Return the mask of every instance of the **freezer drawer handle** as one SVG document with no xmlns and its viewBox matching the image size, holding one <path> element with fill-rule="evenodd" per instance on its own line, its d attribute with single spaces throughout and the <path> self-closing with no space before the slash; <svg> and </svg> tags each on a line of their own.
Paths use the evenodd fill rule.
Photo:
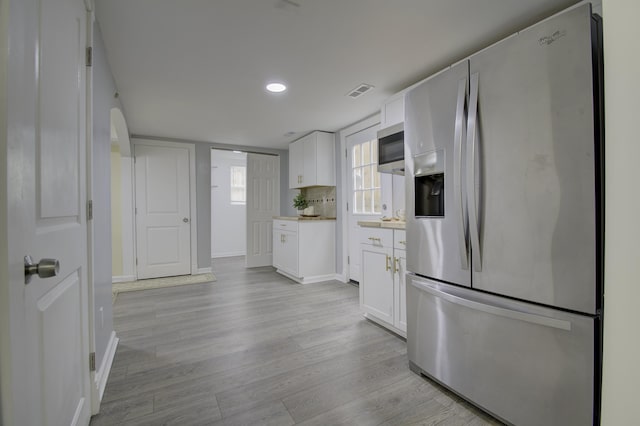
<svg viewBox="0 0 640 426">
<path fill-rule="evenodd" d="M 474 301 L 468 299 L 462 298 L 433 287 L 428 284 L 418 282 L 411 280 L 410 282 L 414 287 L 427 292 L 435 296 L 446 300 L 452 303 L 491 314 L 513 319 L 569 331 L 571 330 L 571 322 L 524 312 L 504 308 Z"/>
</svg>

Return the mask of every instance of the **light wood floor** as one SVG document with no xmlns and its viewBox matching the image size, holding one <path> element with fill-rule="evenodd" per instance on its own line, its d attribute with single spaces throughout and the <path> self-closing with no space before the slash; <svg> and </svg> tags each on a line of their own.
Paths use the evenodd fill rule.
<svg viewBox="0 0 640 426">
<path fill-rule="evenodd" d="M 99 414 L 92 419 L 91 425 L 405 425 L 494 425 L 498 423 L 453 395 L 409 370 L 405 341 L 364 319 L 359 312 L 357 287 L 333 281 L 302 286 L 276 274 L 272 268 L 244 269 L 242 257 L 214 261 L 214 272 L 218 282 L 119 294 L 114 306 L 115 328 L 120 341 Z"/>
</svg>

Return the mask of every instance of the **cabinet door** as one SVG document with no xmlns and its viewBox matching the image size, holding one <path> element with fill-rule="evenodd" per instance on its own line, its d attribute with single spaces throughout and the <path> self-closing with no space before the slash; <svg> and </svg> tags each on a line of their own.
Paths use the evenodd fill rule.
<svg viewBox="0 0 640 426">
<path fill-rule="evenodd" d="M 305 187 L 316 185 L 317 179 L 316 173 L 317 169 L 316 160 L 317 162 L 316 137 L 315 133 L 304 138 L 303 151 L 303 161 L 302 182 L 302 186 Z"/>
<path fill-rule="evenodd" d="M 381 122 L 380 127 L 384 128 L 400 123 L 404 121 L 404 91 L 389 98 L 382 104 L 381 111 Z"/>
<path fill-rule="evenodd" d="M 282 250 L 282 266 L 280 269 L 294 276 L 299 277 L 298 260 L 298 234 L 293 232 L 282 232 L 283 237 Z"/>
<path fill-rule="evenodd" d="M 278 229 L 274 227 L 273 233 L 272 258 L 272 265 L 278 269 L 282 269 L 283 249 L 283 232 Z"/>
<path fill-rule="evenodd" d="M 406 251 L 397 249 L 394 252 L 394 289 L 395 293 L 394 302 L 394 326 L 402 331 L 406 332 L 407 328 L 406 301 Z"/>
<path fill-rule="evenodd" d="M 289 188 L 299 188 L 303 186 L 302 182 L 304 155 L 304 140 L 300 140 L 289 145 Z"/>
<path fill-rule="evenodd" d="M 393 250 L 390 248 L 361 244 L 361 251 L 362 255 L 361 262 L 360 303 L 363 311 L 391 324 L 394 323 L 393 307 L 394 303 L 394 283 L 393 260 Z"/>
<path fill-rule="evenodd" d="M 316 157 L 315 184 L 321 186 L 335 186 L 336 177 L 335 156 L 335 143 L 334 134 L 323 132 L 316 132 Z"/>
</svg>

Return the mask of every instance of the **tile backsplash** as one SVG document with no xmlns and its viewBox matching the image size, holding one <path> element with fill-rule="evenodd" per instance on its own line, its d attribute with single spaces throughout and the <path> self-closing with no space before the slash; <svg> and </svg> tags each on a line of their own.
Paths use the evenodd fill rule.
<svg viewBox="0 0 640 426">
<path fill-rule="evenodd" d="M 333 186 L 318 186 L 300 189 L 302 193 L 308 201 L 310 206 L 314 206 L 314 214 L 327 217 L 336 217 L 336 188 Z"/>
</svg>

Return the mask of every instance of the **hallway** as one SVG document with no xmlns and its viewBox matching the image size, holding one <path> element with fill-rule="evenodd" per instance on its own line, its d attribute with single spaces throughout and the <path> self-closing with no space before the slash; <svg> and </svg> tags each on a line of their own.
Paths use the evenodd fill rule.
<svg viewBox="0 0 640 426">
<path fill-rule="evenodd" d="M 214 260 L 214 270 L 218 282 L 119 294 L 114 307 L 115 327 L 120 341 L 99 414 L 92 419 L 91 425 L 152 425 L 165 424 L 188 425 L 339 425 L 394 425 L 417 424 L 469 425 L 499 424 L 453 395 L 410 372 L 407 363 L 405 341 L 362 318 L 359 312 L 357 287 L 335 281 L 302 286 L 282 277 L 270 267 L 245 269 L 243 257 Z"/>
</svg>

